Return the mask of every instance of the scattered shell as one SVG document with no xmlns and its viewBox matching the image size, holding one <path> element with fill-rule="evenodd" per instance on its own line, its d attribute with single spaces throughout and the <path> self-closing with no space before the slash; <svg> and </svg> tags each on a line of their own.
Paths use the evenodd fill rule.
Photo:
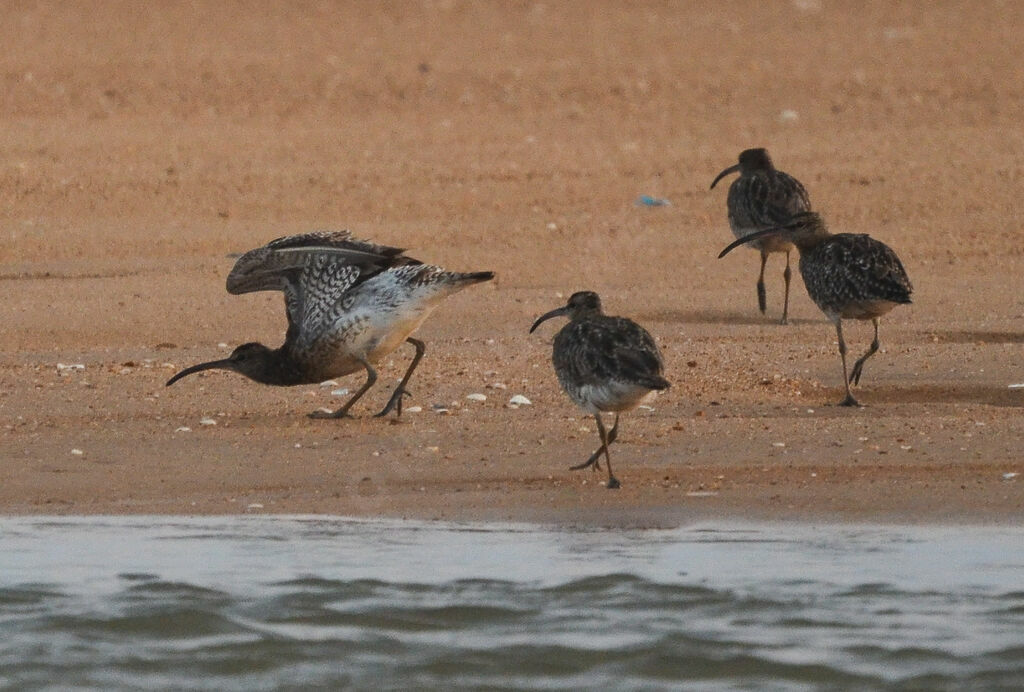
<svg viewBox="0 0 1024 692">
<path fill-rule="evenodd" d="M 473 393 L 466 395 L 466 399 L 473 401 L 484 402 L 487 398 L 485 394 L 479 393 Z"/>
<path fill-rule="evenodd" d="M 1020 389 L 1024 388 L 1024 383 L 1013 383 L 1015 384 L 1010 384 L 1009 383 L 1008 388 L 1013 389 Z"/>
<path fill-rule="evenodd" d="M 510 398 L 509 405 L 514 406 L 531 405 L 532 403 L 528 398 L 521 394 L 517 394 Z"/>
<path fill-rule="evenodd" d="M 264 505 L 260 503 L 251 503 L 247 505 L 246 509 L 250 510 L 255 509 L 260 509 L 264 508 Z"/>
<path fill-rule="evenodd" d="M 1019 476 L 1019 473 L 1015 472 L 1009 472 L 1002 474 L 1003 481 L 1004 480 L 1011 480 Z"/>
<path fill-rule="evenodd" d="M 787 445 L 783 442 L 776 442 L 772 443 L 772 446 L 781 448 L 786 446 Z"/>
<path fill-rule="evenodd" d="M 799 115 L 797 111 L 790 109 L 785 109 L 780 112 L 779 117 L 779 122 L 795 122 L 799 119 Z"/>
<path fill-rule="evenodd" d="M 83 450 L 77 448 L 73 448 L 70 452 L 72 455 L 81 456 L 84 454 Z"/>
<path fill-rule="evenodd" d="M 193 430 L 189 427 L 185 426 L 181 426 L 181 427 L 176 428 L 174 432 L 190 432 Z"/>
<path fill-rule="evenodd" d="M 427 449 L 425 450 L 432 452 L 439 452 L 439 447 L 437 446 L 429 446 L 425 448 Z"/>
<path fill-rule="evenodd" d="M 85 369 L 85 365 L 80 363 L 66 364 L 58 362 L 56 366 L 58 371 L 59 372 L 75 370 L 79 370 L 80 371 Z"/>
<path fill-rule="evenodd" d="M 686 496 L 691 497 L 710 497 L 719 495 L 717 491 L 691 491 L 686 493 Z"/>
<path fill-rule="evenodd" d="M 650 411 L 655 411 L 654 407 L 647 405 L 642 404 L 637 406 L 638 410 L 639 409 Z"/>
<path fill-rule="evenodd" d="M 212 418 L 206 417 L 199 420 L 200 425 L 206 426 L 210 426 L 217 425 L 217 421 Z"/>
<path fill-rule="evenodd" d="M 500 390 L 507 390 L 507 385 L 501 382 L 496 382 L 485 386 L 489 388 Z"/>
<path fill-rule="evenodd" d="M 402 410 L 408 413 L 418 413 L 422 411 L 423 410 L 421 406 L 413 406 L 405 408 Z"/>
<path fill-rule="evenodd" d="M 319 386 L 324 388 L 329 387 L 335 387 L 339 384 L 334 380 L 328 380 L 321 382 Z"/>
<path fill-rule="evenodd" d="M 349 388 L 340 388 L 331 391 L 331 395 L 336 396 L 344 396 L 349 394 Z"/>
<path fill-rule="evenodd" d="M 216 345 L 220 349 L 225 349 L 229 348 L 228 344 L 224 342 L 221 342 Z"/>
</svg>

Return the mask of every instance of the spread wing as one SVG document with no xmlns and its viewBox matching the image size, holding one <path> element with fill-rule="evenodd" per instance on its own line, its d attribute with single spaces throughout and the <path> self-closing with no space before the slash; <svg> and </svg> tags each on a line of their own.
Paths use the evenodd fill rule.
<svg viewBox="0 0 1024 692">
<path fill-rule="evenodd" d="M 322 231 L 284 237 L 272 241 L 241 256 L 227 277 L 226 287 L 229 293 L 240 294 L 259 291 L 278 290 L 284 292 L 288 322 L 288 339 L 295 339 L 300 332 L 316 333 L 332 307 L 348 292 L 361 283 L 391 267 L 421 263 L 404 255 L 404 249 L 375 244 L 355 238 L 347 231 Z"/>
</svg>

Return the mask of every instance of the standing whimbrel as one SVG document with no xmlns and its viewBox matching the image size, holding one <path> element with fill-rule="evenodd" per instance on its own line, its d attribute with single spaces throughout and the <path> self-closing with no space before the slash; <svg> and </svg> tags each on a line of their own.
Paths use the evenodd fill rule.
<svg viewBox="0 0 1024 692">
<path fill-rule="evenodd" d="M 608 467 L 607 489 L 621 486 L 612 473 L 608 446 L 616 440 L 620 412 L 634 408 L 654 390 L 665 390 L 671 385 L 664 378 L 662 357 L 651 335 L 639 325 L 626 318 L 603 315 L 599 297 L 595 292 L 575 292 L 565 306 L 551 311 L 538 318 L 530 329 L 531 333 L 544 321 L 557 316 L 568 316 L 571 321 L 554 336 L 552 361 L 559 382 L 570 398 L 585 411 L 595 416 L 602 446 L 583 463 L 570 468 L 576 470 L 591 466 L 600 470 L 599 458 L 603 451 Z M 615 421 L 611 430 L 606 432 L 600 412 L 615 412 Z"/>
<path fill-rule="evenodd" d="M 275 350 L 258 343 L 243 343 L 226 359 L 198 364 L 179 372 L 167 382 L 168 386 L 191 373 L 214 368 L 233 370 L 261 383 L 280 386 L 317 383 L 364 369 L 368 375 L 365 384 L 340 408 L 334 412 L 314 411 L 310 418 L 344 418 L 354 403 L 375 383 L 378 374 L 372 365 L 407 341 L 416 348 L 414 358 L 379 417 L 396 408 L 400 417 L 405 388 L 425 349 L 424 343 L 410 336 L 444 298 L 470 285 L 492 279 L 493 272 L 452 273 L 404 255 L 404 250 L 355 239 L 348 231 L 308 233 L 276 239 L 239 257 L 227 279 L 227 291 L 234 294 L 280 289 L 285 295 L 288 328 L 283 345 Z"/>
<path fill-rule="evenodd" d="M 810 201 L 804 186 L 795 178 L 775 168 L 767 151 L 761 148 L 743 150 L 739 156 L 739 163 L 722 171 L 711 184 L 711 189 L 726 175 L 739 172 L 740 176 L 730 185 L 727 197 L 728 219 L 735 237 L 741 238 L 762 229 L 784 225 L 797 213 L 810 211 Z M 786 267 L 784 271 L 785 295 L 781 324 L 787 324 L 791 275 L 790 256 L 793 245 L 785 239 L 777 236 L 770 236 L 750 243 L 750 247 L 759 250 L 761 257 L 760 273 L 757 284 L 758 305 L 762 314 L 766 312 L 766 295 L 764 276 L 768 253 L 786 252 Z"/>
<path fill-rule="evenodd" d="M 841 406 L 859 406 L 850 390 L 850 384 L 858 384 L 865 361 L 879 349 L 878 328 L 879 318 L 899 304 L 909 304 L 912 285 L 897 255 L 887 245 L 864 234 L 831 234 L 819 214 L 807 212 L 795 216 L 786 226 L 764 230 L 733 242 L 720 253 L 719 258 L 750 239 L 778 235 L 796 244 L 800 254 L 799 268 L 809 295 L 815 303 L 836 326 L 846 394 Z M 874 338 L 868 351 L 855 362 L 852 372 L 847 376 L 846 349 L 841 322 L 843 318 L 873 321 Z"/>
</svg>

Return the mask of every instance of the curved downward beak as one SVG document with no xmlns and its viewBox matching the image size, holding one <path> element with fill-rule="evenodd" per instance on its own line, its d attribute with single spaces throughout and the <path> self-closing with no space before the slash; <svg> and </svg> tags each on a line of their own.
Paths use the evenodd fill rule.
<svg viewBox="0 0 1024 692">
<path fill-rule="evenodd" d="M 739 172 L 740 168 L 739 164 L 736 164 L 725 169 L 718 174 L 711 184 L 709 189 L 713 189 L 719 181 L 722 178 L 733 173 Z"/>
<path fill-rule="evenodd" d="M 775 227 L 764 229 L 754 232 L 736 240 L 723 249 L 717 257 L 722 258 L 732 250 L 737 247 L 766 236 L 775 235 L 779 235 L 785 233 L 788 229 L 784 227 Z"/>
<path fill-rule="evenodd" d="M 167 381 L 165 386 L 169 386 L 181 379 L 189 375 L 202 371 L 212 369 L 233 369 L 230 359 L 221 359 L 223 360 L 212 361 L 198 364 L 187 368 L 179 372 Z"/>
<path fill-rule="evenodd" d="M 551 311 L 541 316 L 534 322 L 529 331 L 531 333 L 533 333 L 541 323 L 551 318 L 559 316 L 564 316 L 568 314 L 568 307 L 562 307 Z"/>
</svg>

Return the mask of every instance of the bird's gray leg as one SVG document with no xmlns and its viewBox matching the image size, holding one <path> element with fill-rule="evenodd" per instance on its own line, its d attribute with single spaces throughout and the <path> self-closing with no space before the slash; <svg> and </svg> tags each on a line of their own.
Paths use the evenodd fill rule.
<svg viewBox="0 0 1024 692">
<path fill-rule="evenodd" d="M 766 311 L 766 290 L 764 280 L 764 275 L 768 254 L 766 250 L 761 250 L 761 263 L 760 272 L 757 284 L 757 292 L 759 309 L 763 315 Z"/>
<path fill-rule="evenodd" d="M 879 348 L 878 331 L 878 327 L 879 321 L 877 317 L 872 319 L 874 327 L 874 338 L 868 351 L 856 361 L 850 375 L 850 382 L 855 385 L 859 384 L 863 366 L 866 360 L 876 352 Z"/>
<path fill-rule="evenodd" d="M 333 412 L 327 412 L 319 410 L 313 412 L 309 414 L 309 418 L 320 419 L 333 419 L 347 417 L 349 410 L 357 400 L 359 400 L 373 385 L 377 379 L 377 374 L 373 367 L 365 359 L 358 358 L 367 371 L 367 379 L 363 386 L 340 408 Z"/>
<path fill-rule="evenodd" d="M 395 407 L 397 412 L 396 417 L 400 417 L 402 408 L 402 399 L 407 393 L 405 388 L 414 370 L 425 353 L 425 344 L 421 341 L 410 337 L 405 340 L 414 346 L 416 351 L 414 356 L 402 379 L 394 391 L 387 404 L 375 417 L 382 417 L 386 415 Z"/>
<path fill-rule="evenodd" d="M 780 324 L 788 324 L 788 309 L 792 271 L 790 265 L 790 252 L 787 251 L 786 256 L 786 266 L 784 272 L 785 289 L 784 306 Z"/>
<path fill-rule="evenodd" d="M 599 413 L 595 415 L 598 426 L 599 433 L 602 441 L 602 448 L 604 451 L 608 472 L 608 480 L 606 484 L 606 489 L 615 489 L 620 487 L 620 483 L 613 475 L 610 459 L 609 446 L 610 442 Z M 616 427 L 618 422 L 618 413 L 616 416 Z"/>
<path fill-rule="evenodd" d="M 837 317 L 835 321 L 837 332 L 839 349 L 841 357 L 843 373 L 843 381 L 846 388 L 846 398 L 839 404 L 843 406 L 860 406 L 859 402 L 854 398 L 851 392 L 847 375 L 846 354 L 847 350 L 842 331 L 841 324 L 841 318 Z"/>
<path fill-rule="evenodd" d="M 599 458 L 604 450 L 603 446 L 595 451 L 587 461 L 581 464 L 571 467 L 570 470 L 577 470 L 591 466 L 595 466 L 595 470 L 600 470 Z M 607 435 L 607 444 L 609 445 L 616 441 L 617 437 L 617 431 L 619 420 L 619 415 L 617 414 L 612 428 Z"/>
</svg>

